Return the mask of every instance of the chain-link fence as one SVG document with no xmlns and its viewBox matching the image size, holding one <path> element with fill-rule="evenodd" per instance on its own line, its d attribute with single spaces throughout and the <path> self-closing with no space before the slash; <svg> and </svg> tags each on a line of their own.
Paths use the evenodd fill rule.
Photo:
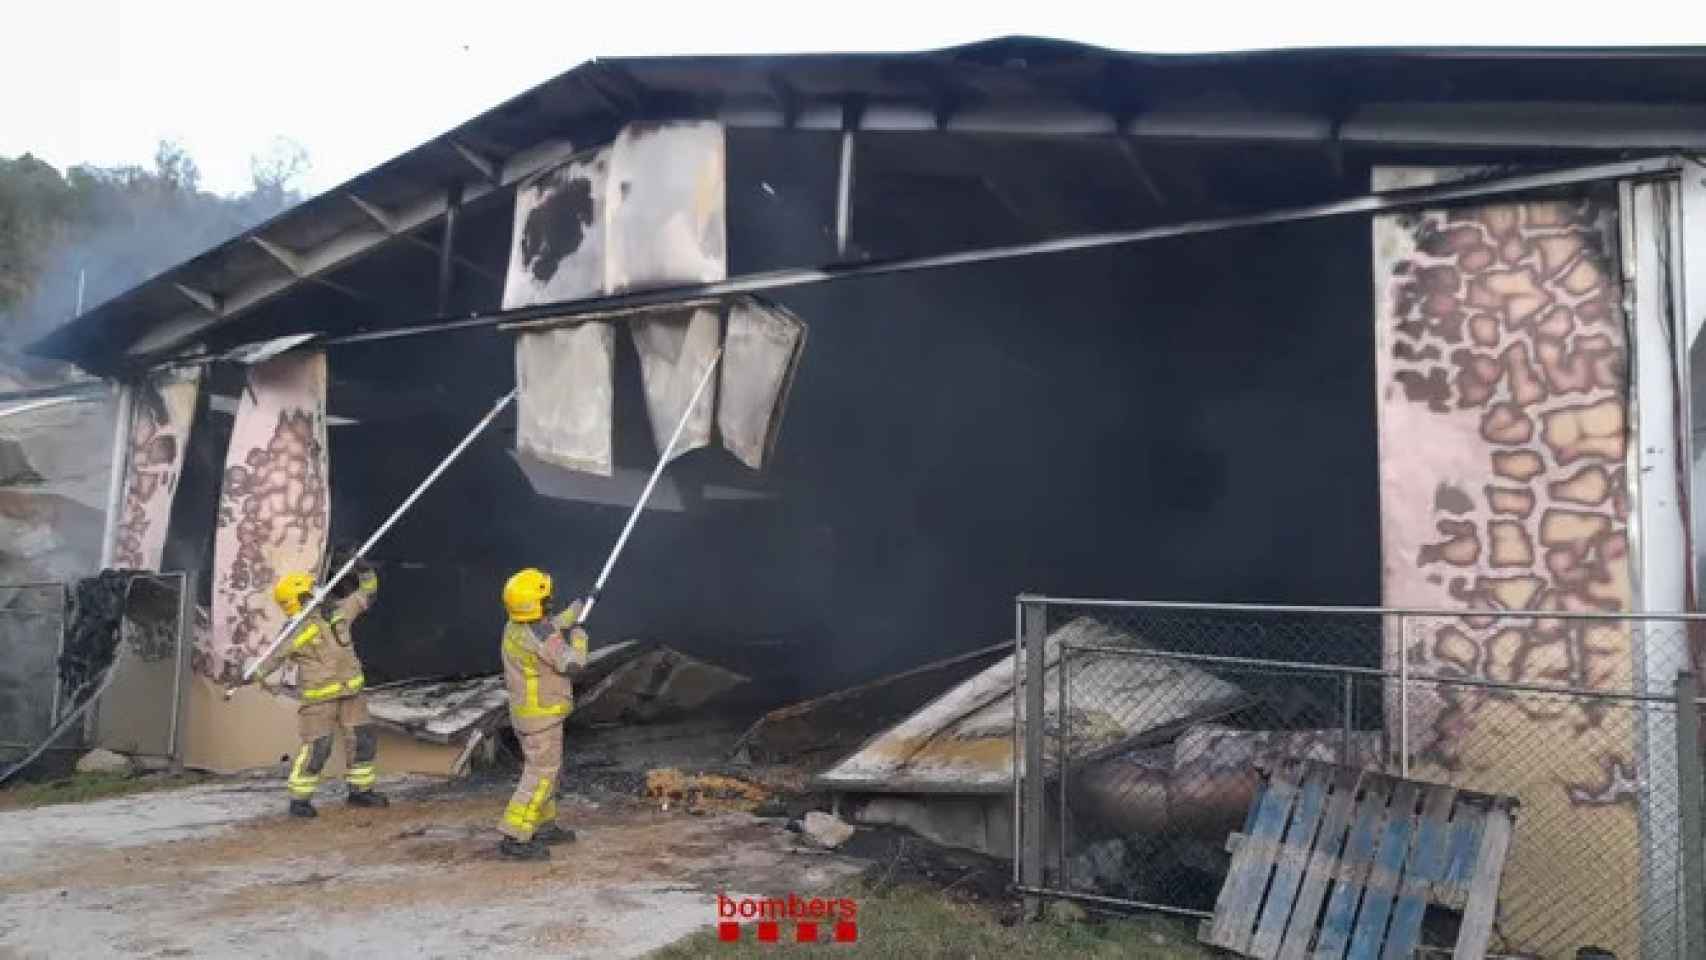
<svg viewBox="0 0 1706 960">
<path fill-rule="evenodd" d="M 56 583 L 0 584 L 0 758 L 9 758 L 35 746 L 53 727 L 57 705 L 57 663 L 63 631 L 66 600 L 65 585 Z"/>
<path fill-rule="evenodd" d="M 1572 958 L 1582 946 L 1605 949 L 1620 957 L 1697 957 L 1700 896 L 1702 782 L 1695 694 L 1688 674 L 1691 622 L 1596 615 L 1477 615 L 1307 608 L 1205 607 L 1024 598 L 1020 605 L 1025 694 L 1020 700 L 1020 887 L 1104 903 L 1209 916 L 1228 869 L 1227 837 L 1243 829 L 1265 765 L 1298 757 L 1516 798 L 1516 829 L 1500 889 L 1491 948 L 1495 953 Z M 1424 930 L 1425 941 L 1450 948 L 1461 903 L 1437 896 Z"/>
</svg>

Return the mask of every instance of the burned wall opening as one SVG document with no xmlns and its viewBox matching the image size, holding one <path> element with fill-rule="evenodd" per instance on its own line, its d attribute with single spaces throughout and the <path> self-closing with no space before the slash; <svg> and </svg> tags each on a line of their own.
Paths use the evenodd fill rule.
<svg viewBox="0 0 1706 960">
<path fill-rule="evenodd" d="M 652 511 L 641 522 L 601 603 L 593 633 L 602 640 L 653 638 L 766 680 L 779 697 L 807 695 L 1009 637 L 1012 597 L 1021 590 L 1214 601 L 1372 603 L 1378 599 L 1378 542 L 1366 228 L 1359 222 L 1322 222 L 1185 238 L 1164 243 L 802 288 L 777 297 L 813 328 L 766 485 L 775 499 Z M 537 496 L 512 458 L 513 417 L 477 443 L 377 549 L 386 595 L 361 634 L 374 679 L 495 670 L 501 580 L 524 564 L 549 568 L 569 594 L 588 586 L 625 520 L 625 507 Z M 406 495 L 513 379 L 509 337 L 468 332 L 346 348 L 335 355 L 331 410 L 350 409 L 362 422 L 331 431 L 334 541 L 360 540 Z M 629 357 L 618 359 L 617 461 L 645 466 L 655 459 Z M 669 472 L 686 486 L 738 470 L 720 450 L 687 454 Z"/>
</svg>

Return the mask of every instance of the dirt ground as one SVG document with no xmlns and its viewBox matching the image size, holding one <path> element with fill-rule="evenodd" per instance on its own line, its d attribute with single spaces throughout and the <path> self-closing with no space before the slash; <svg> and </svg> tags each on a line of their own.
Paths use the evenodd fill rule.
<svg viewBox="0 0 1706 960">
<path fill-rule="evenodd" d="M 697 815 L 618 796 L 562 798 L 560 821 L 577 829 L 581 839 L 544 864 L 516 864 L 496 859 L 494 820 L 508 794 L 502 783 L 460 788 L 416 782 L 390 783 L 394 805 L 379 811 L 350 809 L 323 788 L 320 819 L 304 822 L 285 817 L 282 784 L 276 781 L 223 781 L 179 790 L 0 812 L 0 960 L 28 957 L 161 957 L 234 955 L 262 958 L 372 956 L 461 957 L 635 957 L 715 925 L 715 895 L 750 896 L 821 891 L 858 873 L 871 862 L 807 849 L 778 822 L 740 813 Z"/>
</svg>

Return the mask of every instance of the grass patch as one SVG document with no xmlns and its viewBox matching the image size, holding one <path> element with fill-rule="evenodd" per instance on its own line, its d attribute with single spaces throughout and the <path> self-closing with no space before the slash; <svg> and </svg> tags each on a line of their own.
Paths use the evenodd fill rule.
<svg viewBox="0 0 1706 960">
<path fill-rule="evenodd" d="M 202 774 L 188 772 L 181 774 L 157 774 L 138 776 L 110 773 L 77 773 L 66 777 L 38 782 L 23 782 L 0 789 L 0 809 L 22 809 L 57 804 L 74 803 L 151 791 L 173 789 L 194 785 L 208 779 Z"/>
<path fill-rule="evenodd" d="M 820 928 L 820 944 L 793 944 L 794 925 L 784 920 L 779 934 L 786 943 L 757 943 L 753 924 L 744 925 L 740 943 L 720 943 L 714 927 L 650 954 L 653 960 L 695 960 L 702 957 L 775 959 L 779 948 L 788 954 L 823 954 L 843 958 L 941 958 L 1009 960 L 1072 957 L 1099 958 L 1134 957 L 1146 960 L 1204 960 L 1222 955 L 1194 942 L 1194 923 L 1153 916 L 1060 923 L 1047 920 L 1004 926 L 991 906 L 915 885 L 892 886 L 875 893 L 869 885 L 858 884 L 832 895 L 854 897 L 858 904 L 858 942 L 851 944 L 830 942 L 830 929 Z"/>
</svg>

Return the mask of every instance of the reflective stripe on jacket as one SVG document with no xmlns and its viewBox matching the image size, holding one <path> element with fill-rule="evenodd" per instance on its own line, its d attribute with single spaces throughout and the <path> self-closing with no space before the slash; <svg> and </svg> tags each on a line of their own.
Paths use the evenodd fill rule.
<svg viewBox="0 0 1706 960">
<path fill-rule="evenodd" d="M 573 626 L 567 639 L 561 627 L 574 622 L 573 609 L 554 619 L 525 624 L 512 621 L 506 623 L 501 640 L 501 652 L 513 726 L 519 732 L 535 732 L 563 722 L 572 708 L 572 686 L 568 675 L 586 663 L 588 641 L 585 631 Z"/>
</svg>

